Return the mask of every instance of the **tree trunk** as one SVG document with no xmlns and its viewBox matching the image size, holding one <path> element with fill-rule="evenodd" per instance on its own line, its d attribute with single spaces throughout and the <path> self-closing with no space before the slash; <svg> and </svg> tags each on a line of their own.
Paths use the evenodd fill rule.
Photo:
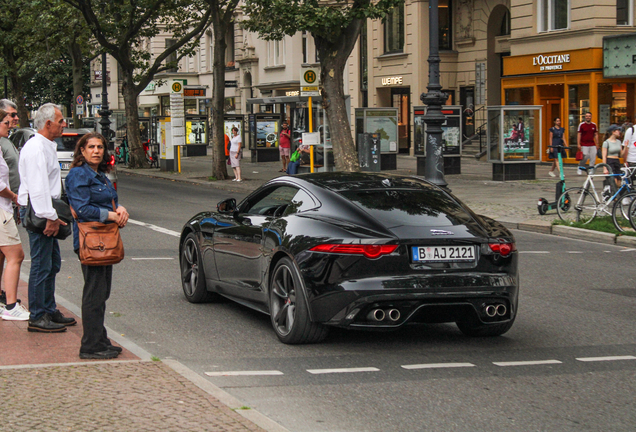
<svg viewBox="0 0 636 432">
<path fill-rule="evenodd" d="M 137 103 L 138 94 L 135 89 L 132 71 L 123 71 L 123 81 L 122 92 L 124 97 L 127 131 L 127 138 L 130 154 L 129 168 L 149 168 L 141 141 L 139 127 L 138 102 Z M 118 97 L 115 93 L 114 97 Z"/>
<path fill-rule="evenodd" d="M 73 101 L 71 101 L 71 107 L 75 107 L 76 101 L 78 96 L 82 95 L 84 83 L 82 71 L 83 67 L 82 54 L 80 45 L 73 39 L 69 44 L 68 48 L 72 63 L 72 72 L 73 94 Z M 72 116 L 76 128 L 80 127 L 79 119 L 77 115 L 77 109 L 73 109 Z"/>
<path fill-rule="evenodd" d="M 21 78 L 18 72 L 16 62 L 12 50 L 5 50 L 5 57 L 9 71 L 9 78 L 11 83 L 13 99 L 17 106 L 17 110 L 20 121 L 20 127 L 24 128 L 29 126 L 29 113 L 25 104 L 24 92 Z"/>
<path fill-rule="evenodd" d="M 361 20 L 353 20 L 358 21 L 357 26 L 353 23 L 346 29 L 342 38 L 335 42 L 331 42 L 314 35 L 321 62 L 321 85 L 322 105 L 326 112 L 329 123 L 330 133 L 333 146 L 335 166 L 338 171 L 356 172 L 360 170 L 357 150 L 352 137 L 349 118 L 346 108 L 344 89 L 344 69 L 360 29 Z M 354 41 L 353 45 L 350 40 Z"/>
<path fill-rule="evenodd" d="M 224 180 L 228 178 L 227 167 L 225 156 L 224 107 L 225 109 L 225 54 L 227 47 L 225 27 L 219 25 L 213 25 L 214 32 L 213 69 L 213 90 L 211 113 L 212 145 L 213 149 L 212 175 L 218 180 Z"/>
</svg>

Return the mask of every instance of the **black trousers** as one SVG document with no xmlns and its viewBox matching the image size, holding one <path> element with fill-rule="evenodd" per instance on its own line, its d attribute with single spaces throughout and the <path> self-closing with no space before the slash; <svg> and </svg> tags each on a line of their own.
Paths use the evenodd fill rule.
<svg viewBox="0 0 636 432">
<path fill-rule="evenodd" d="M 85 283 L 83 288 L 82 311 L 83 336 L 81 342 L 80 352 L 87 353 L 93 353 L 103 351 L 111 344 L 107 336 L 107 332 L 104 326 L 105 313 L 106 309 L 106 301 L 110 296 L 112 277 L 112 265 L 104 266 L 91 266 L 81 265 Z"/>
</svg>

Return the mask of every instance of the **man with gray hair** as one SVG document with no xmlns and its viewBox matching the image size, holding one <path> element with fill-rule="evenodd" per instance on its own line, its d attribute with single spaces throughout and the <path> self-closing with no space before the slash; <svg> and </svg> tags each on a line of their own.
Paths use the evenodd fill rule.
<svg viewBox="0 0 636 432">
<path fill-rule="evenodd" d="M 9 188 L 12 192 L 17 193 L 19 189 L 20 182 L 18 165 L 19 157 L 19 152 L 8 138 L 0 137 L 0 149 L 9 169 Z M 17 112 L 17 105 L 8 99 L 0 99 L 0 110 L 7 112 L 11 122 L 9 127 L 12 129 L 18 125 L 19 119 Z M 4 255 L 0 254 L 0 281 L 2 276 L 4 265 Z M 6 302 L 5 293 L 0 290 L 0 309 Z M 14 220 L 19 221 L 18 216 Z"/>
<path fill-rule="evenodd" d="M 61 258 L 58 240 L 54 237 L 65 223 L 59 219 L 56 211 L 52 205 L 52 198 L 60 198 L 62 191 L 61 175 L 55 139 L 61 137 L 66 124 L 60 107 L 48 102 L 38 110 L 34 120 L 34 125 L 38 132 L 22 147 L 19 163 L 20 183 L 18 198 L 19 205 L 25 206 L 30 202 L 36 216 L 47 219 L 46 227 L 41 234 L 27 230 L 29 238 L 31 262 L 28 289 L 30 317 L 27 331 L 52 333 L 65 331 L 67 326 L 76 324 L 75 319 L 66 317 L 57 309 L 55 299 L 55 278 L 61 267 Z"/>
</svg>

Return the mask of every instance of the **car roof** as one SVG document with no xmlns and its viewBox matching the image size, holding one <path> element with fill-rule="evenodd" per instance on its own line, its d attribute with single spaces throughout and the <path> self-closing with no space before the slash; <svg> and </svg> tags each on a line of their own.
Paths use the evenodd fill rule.
<svg viewBox="0 0 636 432">
<path fill-rule="evenodd" d="M 438 187 L 421 178 L 410 176 L 398 175 L 386 173 L 344 172 L 328 172 L 322 173 L 305 174 L 294 177 L 298 179 L 335 192 L 345 192 L 351 190 L 378 189 L 434 189 Z"/>
</svg>

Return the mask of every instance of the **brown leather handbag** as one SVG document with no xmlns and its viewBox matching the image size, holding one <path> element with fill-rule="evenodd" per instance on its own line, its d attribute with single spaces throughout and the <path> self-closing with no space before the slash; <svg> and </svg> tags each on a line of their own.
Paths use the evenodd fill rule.
<svg viewBox="0 0 636 432">
<path fill-rule="evenodd" d="M 124 259 L 124 248 L 117 223 L 85 222 L 77 222 L 79 233 L 79 255 L 81 263 L 88 266 L 102 266 L 116 264 Z M 113 210 L 117 210 L 113 199 Z"/>
</svg>

